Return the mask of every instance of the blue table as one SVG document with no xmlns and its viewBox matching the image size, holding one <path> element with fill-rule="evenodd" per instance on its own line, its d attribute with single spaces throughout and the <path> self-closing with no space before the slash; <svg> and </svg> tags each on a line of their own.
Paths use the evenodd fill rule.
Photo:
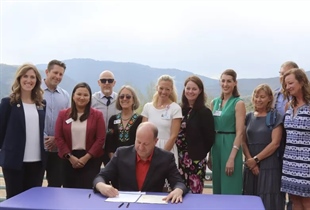
<svg viewBox="0 0 310 210">
<path fill-rule="evenodd" d="M 36 210 L 40 209 L 49 210 L 75 210 L 98 209 L 126 209 L 131 210 L 167 209 L 184 210 L 182 209 L 199 210 L 230 210 L 228 209 L 235 210 L 264 210 L 264 207 L 260 197 L 255 196 L 227 195 L 191 194 L 187 194 L 183 199 L 183 203 L 177 204 L 159 205 L 161 204 L 149 204 L 131 203 L 128 209 L 126 208 L 126 204 L 119 208 L 120 203 L 109 202 L 105 202 L 105 197 L 97 193 L 95 195 L 92 190 L 78 189 L 59 188 L 43 187 L 35 187 L 0 203 L 0 209 L 31 209 Z M 89 199 L 90 192 L 91 194 Z"/>
</svg>

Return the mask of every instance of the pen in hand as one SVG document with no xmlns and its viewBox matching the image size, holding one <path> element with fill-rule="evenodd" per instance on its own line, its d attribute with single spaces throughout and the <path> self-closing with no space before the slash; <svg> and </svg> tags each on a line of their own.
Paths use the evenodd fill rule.
<svg viewBox="0 0 310 210">
<path fill-rule="evenodd" d="M 121 203 L 118 207 L 119 208 L 123 206 L 124 204 L 125 203 Z"/>
</svg>

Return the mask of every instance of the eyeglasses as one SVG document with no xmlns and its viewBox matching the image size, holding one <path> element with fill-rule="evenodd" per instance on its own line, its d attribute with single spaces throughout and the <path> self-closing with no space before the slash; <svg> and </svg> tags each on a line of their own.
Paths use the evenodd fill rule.
<svg viewBox="0 0 310 210">
<path fill-rule="evenodd" d="M 132 96 L 127 94 L 125 96 L 124 94 L 119 96 L 120 99 L 124 99 L 126 96 L 126 99 L 129 99 L 127 100 L 131 99 Z"/>
<path fill-rule="evenodd" d="M 107 81 L 109 84 L 110 84 L 114 82 L 114 79 L 100 79 L 100 82 L 104 84 L 106 84 Z"/>
</svg>

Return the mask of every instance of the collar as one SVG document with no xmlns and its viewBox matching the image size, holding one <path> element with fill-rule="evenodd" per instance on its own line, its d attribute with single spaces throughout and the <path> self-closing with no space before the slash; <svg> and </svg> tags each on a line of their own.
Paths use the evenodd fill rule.
<svg viewBox="0 0 310 210">
<path fill-rule="evenodd" d="M 47 91 L 53 92 L 53 91 L 48 88 L 45 82 L 45 79 L 43 79 L 41 83 L 41 87 L 44 91 L 49 90 Z M 60 88 L 57 86 L 54 92 L 59 92 L 58 93 L 60 92 Z"/>
<path fill-rule="evenodd" d="M 99 93 L 99 96 L 101 99 L 105 97 L 105 96 L 102 92 L 101 90 Z M 116 92 L 112 92 L 111 96 L 110 94 L 111 99 L 112 99 L 116 98 L 115 93 Z"/>
<path fill-rule="evenodd" d="M 137 164 L 139 162 L 150 162 L 152 159 L 154 153 L 154 149 L 153 151 L 149 157 L 148 157 L 146 161 L 142 160 L 138 154 L 137 152 L 136 154 L 136 160 Z"/>
</svg>

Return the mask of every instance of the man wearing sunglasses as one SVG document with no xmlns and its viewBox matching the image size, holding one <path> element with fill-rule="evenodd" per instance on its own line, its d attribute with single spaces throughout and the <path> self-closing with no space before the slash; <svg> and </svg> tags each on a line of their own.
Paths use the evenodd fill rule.
<svg viewBox="0 0 310 210">
<path fill-rule="evenodd" d="M 103 114 L 105 125 L 108 125 L 109 120 L 111 116 L 116 114 L 119 112 L 116 108 L 115 104 L 117 97 L 117 93 L 113 91 L 113 87 L 114 87 L 116 82 L 114 76 L 114 75 L 111 71 L 107 70 L 104 70 L 99 76 L 98 84 L 101 90 L 97 92 L 95 92 L 92 96 L 92 107 L 101 111 Z M 103 162 L 105 166 L 109 161 L 109 159 L 108 154 L 104 153 L 103 158 Z M 108 128 L 108 126 L 105 127 Z"/>
</svg>

